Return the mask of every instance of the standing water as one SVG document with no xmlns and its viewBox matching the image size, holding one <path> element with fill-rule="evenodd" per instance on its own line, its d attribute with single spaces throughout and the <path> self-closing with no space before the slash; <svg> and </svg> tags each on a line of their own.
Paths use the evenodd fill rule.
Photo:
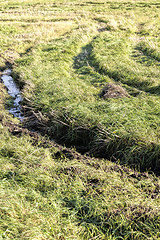
<svg viewBox="0 0 160 240">
<path fill-rule="evenodd" d="M 14 101 L 13 102 L 13 107 L 10 108 L 9 111 L 14 117 L 17 117 L 22 120 L 23 118 L 21 111 L 21 106 L 20 104 L 22 100 L 22 97 L 20 93 L 20 90 L 14 81 L 11 75 L 11 69 L 7 69 L 2 73 L 1 78 L 8 91 L 8 93 L 12 98 L 13 96 Z"/>
</svg>

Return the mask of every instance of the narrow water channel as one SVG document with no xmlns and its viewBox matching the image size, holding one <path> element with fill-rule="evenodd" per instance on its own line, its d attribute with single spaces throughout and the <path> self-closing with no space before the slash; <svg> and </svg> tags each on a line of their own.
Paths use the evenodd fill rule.
<svg viewBox="0 0 160 240">
<path fill-rule="evenodd" d="M 21 102 L 23 99 L 21 95 L 20 90 L 16 83 L 14 81 L 11 75 L 12 72 L 11 69 L 7 69 L 2 73 L 1 78 L 2 81 L 6 87 L 8 91 L 8 93 L 13 99 L 13 106 L 9 108 L 9 113 L 13 115 L 15 117 L 19 118 L 21 121 L 23 118 L 23 116 L 21 110 Z"/>
</svg>

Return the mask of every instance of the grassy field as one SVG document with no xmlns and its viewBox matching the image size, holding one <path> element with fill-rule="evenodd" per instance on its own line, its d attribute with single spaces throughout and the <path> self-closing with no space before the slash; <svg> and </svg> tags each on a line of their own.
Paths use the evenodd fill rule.
<svg viewBox="0 0 160 240">
<path fill-rule="evenodd" d="M 25 119 L 22 126 L 18 119 L 13 119 L 4 107 L 9 101 L 6 90 L 0 82 L 0 177 L 1 181 L 0 192 L 0 210 L 1 216 L 0 239 L 30 239 L 34 240 L 53 239 L 104 239 L 108 240 L 123 239 L 160 239 L 160 175 L 160 93 L 160 2 L 156 0 L 139 1 L 135 0 L 107 1 L 101 0 L 83 1 L 47 0 L 10 0 L 0 2 L 0 70 L 11 67 L 13 77 L 20 86 L 24 99 L 22 104 L 25 110 Z M 122 87 L 126 93 L 126 97 L 102 97 L 102 92 L 109 84 Z M 53 138 L 59 143 L 74 148 L 88 155 L 82 155 L 73 149 L 67 149 L 51 141 Z M 40 133 L 33 132 L 34 129 Z"/>
</svg>

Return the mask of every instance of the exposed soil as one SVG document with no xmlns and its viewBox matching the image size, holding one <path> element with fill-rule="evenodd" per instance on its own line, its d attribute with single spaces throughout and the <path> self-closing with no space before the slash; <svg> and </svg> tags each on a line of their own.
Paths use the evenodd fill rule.
<svg viewBox="0 0 160 240">
<path fill-rule="evenodd" d="M 52 140 L 46 139 L 40 132 L 28 130 L 28 129 L 24 127 L 19 125 L 5 120 L 4 122 L 2 121 L 3 126 L 7 127 L 8 131 L 13 135 L 17 137 L 20 137 L 24 135 L 27 135 L 31 137 L 31 141 L 33 145 L 45 148 L 49 148 L 54 147 L 58 150 L 54 153 L 53 157 L 57 159 L 64 158 L 66 157 L 67 158 L 71 160 L 72 159 L 78 159 L 84 161 L 85 161 L 86 164 L 91 165 L 92 165 L 97 168 L 100 167 L 96 164 L 92 163 L 92 158 L 86 155 L 82 155 L 74 150 L 58 144 Z"/>
<path fill-rule="evenodd" d="M 130 96 L 124 88 L 118 85 L 111 83 L 109 84 L 107 84 L 102 90 L 99 95 L 100 97 L 105 99 L 110 98 L 119 98 L 130 97 Z"/>
</svg>

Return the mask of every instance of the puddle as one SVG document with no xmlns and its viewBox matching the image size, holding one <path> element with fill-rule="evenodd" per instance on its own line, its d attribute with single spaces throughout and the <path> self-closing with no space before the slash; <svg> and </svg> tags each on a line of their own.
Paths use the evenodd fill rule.
<svg viewBox="0 0 160 240">
<path fill-rule="evenodd" d="M 23 118 L 21 111 L 21 106 L 20 104 L 23 99 L 21 95 L 20 90 L 17 85 L 14 81 L 11 75 L 12 72 L 11 69 L 7 69 L 2 73 L 1 78 L 8 91 L 8 93 L 12 98 L 13 96 L 13 107 L 10 107 L 9 110 L 9 114 L 10 112 L 13 116 L 18 118 L 22 120 Z"/>
</svg>

